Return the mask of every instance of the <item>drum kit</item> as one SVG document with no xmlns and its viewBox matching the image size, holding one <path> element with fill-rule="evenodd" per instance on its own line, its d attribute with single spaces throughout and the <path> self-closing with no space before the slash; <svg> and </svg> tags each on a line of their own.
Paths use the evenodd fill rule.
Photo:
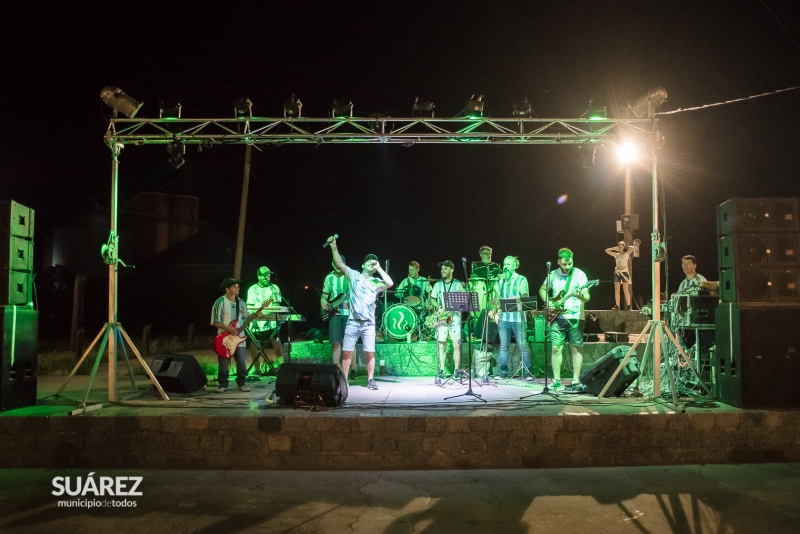
<svg viewBox="0 0 800 534">
<path fill-rule="evenodd" d="M 432 328 L 428 327 L 427 316 L 434 317 L 430 312 L 430 303 L 426 300 L 421 287 L 410 283 L 402 289 L 394 292 L 398 302 L 388 307 L 383 315 L 383 326 L 387 335 L 396 340 L 408 339 L 414 334 L 419 340 L 432 337 Z M 431 282 L 437 279 L 418 278 L 419 281 Z"/>
</svg>

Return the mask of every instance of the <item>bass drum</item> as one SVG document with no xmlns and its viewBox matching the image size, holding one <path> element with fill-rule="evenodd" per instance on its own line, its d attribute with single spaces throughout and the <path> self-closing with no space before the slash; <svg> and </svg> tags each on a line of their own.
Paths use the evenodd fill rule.
<svg viewBox="0 0 800 534">
<path fill-rule="evenodd" d="M 409 306 L 405 304 L 397 304 L 390 307 L 383 316 L 383 323 L 386 333 L 391 337 L 395 339 L 405 339 L 409 333 L 415 333 L 418 323 L 418 318 L 416 312 Z"/>
</svg>

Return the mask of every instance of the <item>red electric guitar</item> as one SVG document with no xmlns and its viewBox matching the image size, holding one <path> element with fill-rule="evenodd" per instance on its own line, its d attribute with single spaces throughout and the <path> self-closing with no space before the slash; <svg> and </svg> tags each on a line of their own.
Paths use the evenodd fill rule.
<svg viewBox="0 0 800 534">
<path fill-rule="evenodd" d="M 269 299 L 263 303 L 259 309 L 254 313 L 250 314 L 241 327 L 237 328 L 237 335 L 233 335 L 225 331 L 215 337 L 214 344 L 215 351 L 219 357 L 226 359 L 230 359 L 232 355 L 240 344 L 245 341 L 246 337 L 239 336 L 249 324 L 253 320 L 260 317 L 260 312 L 274 302 L 274 299 Z M 235 327 L 238 319 L 232 320 L 229 326 Z"/>
<path fill-rule="evenodd" d="M 565 290 L 562 290 L 558 295 L 551 298 L 549 306 L 546 312 L 546 318 L 547 324 L 551 324 L 555 320 L 558 315 L 564 311 L 564 303 L 567 299 L 565 297 Z M 574 292 L 580 292 L 586 289 L 590 288 L 599 284 L 599 279 L 589 280 L 585 285 L 572 289 L 567 297 L 567 298 Z"/>
</svg>

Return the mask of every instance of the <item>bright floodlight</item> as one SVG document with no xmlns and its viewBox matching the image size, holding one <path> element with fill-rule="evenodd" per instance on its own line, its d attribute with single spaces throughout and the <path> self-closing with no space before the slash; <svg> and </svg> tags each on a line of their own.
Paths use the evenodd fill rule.
<svg viewBox="0 0 800 534">
<path fill-rule="evenodd" d="M 107 86 L 101 90 L 101 98 L 103 102 L 113 110 L 114 114 L 121 113 L 129 118 L 134 118 L 141 107 L 142 103 L 137 101 L 118 88 L 113 86 Z"/>
<path fill-rule="evenodd" d="M 617 154 L 621 162 L 626 164 L 632 162 L 637 159 L 638 155 L 638 150 L 635 144 L 629 141 L 626 141 L 617 147 Z"/>
</svg>

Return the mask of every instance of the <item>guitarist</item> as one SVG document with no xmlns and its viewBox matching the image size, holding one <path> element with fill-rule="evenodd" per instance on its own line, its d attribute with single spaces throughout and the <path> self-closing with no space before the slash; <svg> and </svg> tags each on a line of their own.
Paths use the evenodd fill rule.
<svg viewBox="0 0 800 534">
<path fill-rule="evenodd" d="M 344 272 L 336 267 L 332 261 L 333 270 L 325 278 L 320 303 L 323 320 L 329 320 L 328 334 L 332 349 L 332 363 L 340 365 L 345 329 L 349 316 L 350 283 Z M 355 361 L 353 366 L 349 371 L 351 379 L 358 376 Z M 342 262 L 345 263 L 345 257 L 341 254 Z"/>
<path fill-rule="evenodd" d="M 550 301 L 550 307 L 563 308 L 549 326 L 552 351 L 553 388 L 556 390 L 562 388 L 561 381 L 562 351 L 565 343 L 569 343 L 573 366 L 572 391 L 577 392 L 584 388 L 579 381 L 583 359 L 584 306 L 590 299 L 587 285 L 588 279 L 585 273 L 574 265 L 574 254 L 569 248 L 561 248 L 558 252 L 558 268 L 551 272 L 539 289 L 539 295 L 543 302 Z M 546 293 L 549 285 L 550 294 Z"/>
<path fill-rule="evenodd" d="M 239 297 L 240 285 L 241 281 L 229 277 L 224 279 L 220 287 L 225 293 L 215 301 L 211 313 L 211 325 L 217 328 L 217 335 L 226 332 L 233 335 L 244 336 L 244 332 L 239 333 L 236 327 L 230 326 L 232 321 L 237 320 L 237 327 L 242 325 L 248 318 L 248 313 L 245 301 Z M 218 357 L 218 393 L 223 393 L 228 389 L 229 381 L 229 367 L 231 359 L 235 359 L 237 376 L 236 380 L 239 390 L 243 392 L 251 391 L 246 385 L 246 364 L 247 354 L 245 340 L 236 349 L 230 359 Z"/>
</svg>

